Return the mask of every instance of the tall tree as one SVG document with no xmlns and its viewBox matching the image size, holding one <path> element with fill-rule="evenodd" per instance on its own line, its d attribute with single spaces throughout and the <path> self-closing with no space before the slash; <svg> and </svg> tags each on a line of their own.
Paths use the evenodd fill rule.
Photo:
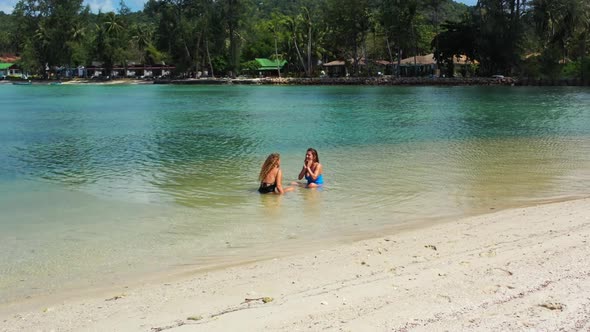
<svg viewBox="0 0 590 332">
<path fill-rule="evenodd" d="M 454 72 L 454 59 L 457 57 L 466 56 L 470 59 L 475 59 L 477 56 L 476 44 L 477 32 L 477 27 L 473 25 L 472 21 L 467 18 L 460 22 L 447 22 L 442 25 L 443 31 L 436 36 L 433 41 L 434 56 L 438 63 L 444 64 L 447 70 L 446 75 L 453 78 Z"/>
<path fill-rule="evenodd" d="M 16 37 L 17 33 L 16 24 L 16 20 L 14 19 L 14 15 L 9 15 L 4 13 L 0 11 L 0 54 L 5 53 L 15 53 L 19 51 L 19 45 Z"/>
<path fill-rule="evenodd" d="M 360 71 L 359 63 L 364 54 L 364 47 L 366 38 L 369 30 L 370 24 L 369 14 L 370 10 L 370 0 L 327 0 L 327 8 L 325 12 L 325 22 L 329 25 L 330 33 L 330 38 L 333 42 L 332 47 L 335 47 L 338 56 L 346 60 L 353 59 L 353 66 L 354 74 L 358 76 Z"/>
<path fill-rule="evenodd" d="M 254 5 L 251 0 L 221 0 L 225 25 L 226 26 L 229 43 L 229 69 L 233 78 L 239 73 L 240 65 L 242 44 L 245 39 L 242 33 L 248 29 L 248 25 L 254 23 L 247 20 L 251 16 Z"/>
<path fill-rule="evenodd" d="M 396 50 L 396 54 L 398 62 L 396 76 L 400 76 L 400 60 L 404 57 L 408 56 L 412 54 L 416 55 L 418 50 L 418 42 L 420 35 L 418 27 L 421 18 L 418 13 L 418 2 L 415 0 L 383 0 L 381 4 L 382 7 L 380 21 L 385 31 L 388 46 L 392 44 Z"/>
<path fill-rule="evenodd" d="M 82 5 L 82 0 L 20 0 L 15 7 L 14 14 L 17 20 L 19 28 L 23 33 L 22 44 L 26 46 L 31 53 L 27 52 L 30 56 L 34 56 L 36 60 L 28 59 L 29 63 L 37 62 L 36 69 L 40 71 L 43 69 L 61 65 L 70 64 L 72 60 L 73 48 L 72 41 L 79 36 L 74 36 L 75 28 L 80 25 L 81 15 L 84 9 Z"/>
<path fill-rule="evenodd" d="M 540 38 L 542 55 L 541 60 L 545 71 L 552 76 L 557 76 L 559 68 L 558 62 L 564 63 L 572 58 L 577 59 L 580 63 L 579 76 L 585 80 L 585 61 L 590 34 L 590 5 L 587 1 L 581 0 L 556 0 L 552 1 L 542 0 L 534 0 L 532 3 L 534 20 L 537 34 Z"/>
<path fill-rule="evenodd" d="M 109 77 L 115 64 L 126 64 L 126 60 L 128 59 L 128 44 L 127 29 L 124 25 L 121 18 L 113 12 L 110 12 L 105 14 L 98 14 L 98 21 L 99 23 L 96 28 L 97 31 L 95 43 L 95 53 L 102 62 Z"/>
<path fill-rule="evenodd" d="M 513 74 L 513 70 L 520 60 L 522 51 L 521 49 L 523 33 L 523 17 L 526 13 L 527 8 L 527 4 L 526 0 L 479 0 L 473 15 L 474 22 L 478 27 L 478 36 L 477 45 L 481 69 L 483 73 L 487 75 L 494 74 Z"/>
</svg>

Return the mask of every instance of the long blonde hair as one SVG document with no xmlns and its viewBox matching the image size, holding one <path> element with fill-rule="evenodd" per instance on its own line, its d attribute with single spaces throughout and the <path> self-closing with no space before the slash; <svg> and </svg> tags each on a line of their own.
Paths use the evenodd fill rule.
<svg viewBox="0 0 590 332">
<path fill-rule="evenodd" d="M 266 159 L 262 166 L 259 176 L 259 181 L 263 181 L 266 177 L 277 165 L 280 159 L 280 154 L 278 153 L 271 153 Z"/>
</svg>

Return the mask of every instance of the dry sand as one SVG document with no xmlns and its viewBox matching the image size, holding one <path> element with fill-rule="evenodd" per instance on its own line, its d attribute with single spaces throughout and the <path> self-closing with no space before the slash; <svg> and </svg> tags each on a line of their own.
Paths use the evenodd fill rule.
<svg viewBox="0 0 590 332">
<path fill-rule="evenodd" d="M 590 199 L 577 200 L 509 210 L 409 231 L 315 252 L 206 272 L 199 272 L 169 281 L 56 302 L 42 307 L 31 304 L 0 307 L 0 331 L 325 331 L 586 331 L 590 330 L 590 268 L 588 257 L 590 253 Z"/>
</svg>

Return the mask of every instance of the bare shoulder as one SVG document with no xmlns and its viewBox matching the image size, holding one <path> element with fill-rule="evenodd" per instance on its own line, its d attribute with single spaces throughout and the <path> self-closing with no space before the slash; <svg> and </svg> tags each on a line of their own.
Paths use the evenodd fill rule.
<svg viewBox="0 0 590 332">
<path fill-rule="evenodd" d="M 281 175 L 282 170 L 281 172 L 281 168 L 278 168 L 274 169 L 271 173 L 273 177 L 277 177 L 280 173 Z"/>
</svg>

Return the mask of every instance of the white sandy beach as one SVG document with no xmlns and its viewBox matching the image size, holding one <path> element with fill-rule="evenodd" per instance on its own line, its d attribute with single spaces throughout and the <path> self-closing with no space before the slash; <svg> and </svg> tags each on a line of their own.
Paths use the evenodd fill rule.
<svg viewBox="0 0 590 332">
<path fill-rule="evenodd" d="M 398 233 L 319 251 L 296 255 L 206 272 L 196 272 L 165 281 L 46 303 L 29 302 L 0 306 L 0 331 L 324 331 L 557 331 L 590 331 L 590 242 L 590 198 L 524 208 L 513 209 Z"/>
</svg>

